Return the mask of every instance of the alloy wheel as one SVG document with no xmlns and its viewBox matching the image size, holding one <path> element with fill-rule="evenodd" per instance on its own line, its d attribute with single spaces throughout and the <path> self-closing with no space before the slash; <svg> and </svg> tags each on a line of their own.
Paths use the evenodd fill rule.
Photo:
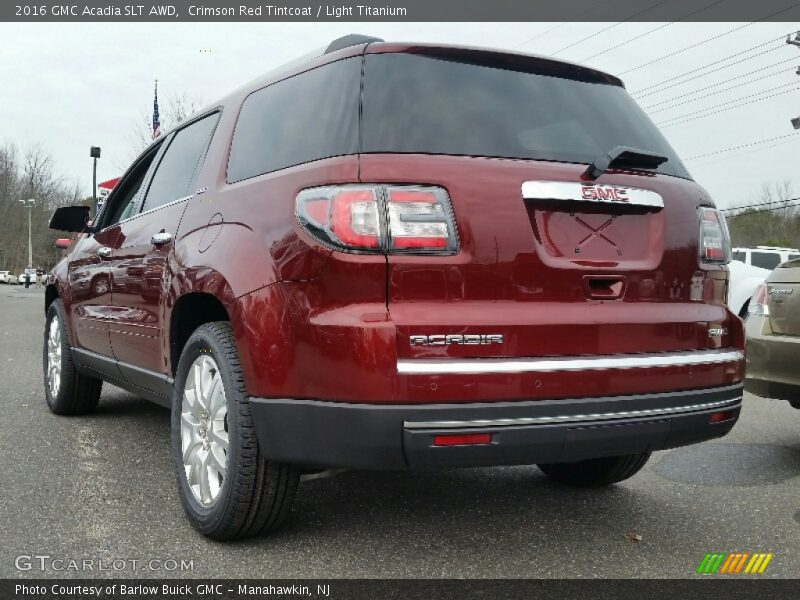
<svg viewBox="0 0 800 600">
<path fill-rule="evenodd" d="M 227 404 L 223 381 L 216 362 L 210 355 L 204 354 L 195 359 L 190 368 L 184 387 L 181 411 L 181 442 L 184 470 L 187 482 L 196 500 L 205 507 L 212 506 L 219 498 L 226 474 L 229 443 L 227 413 Z"/>
</svg>

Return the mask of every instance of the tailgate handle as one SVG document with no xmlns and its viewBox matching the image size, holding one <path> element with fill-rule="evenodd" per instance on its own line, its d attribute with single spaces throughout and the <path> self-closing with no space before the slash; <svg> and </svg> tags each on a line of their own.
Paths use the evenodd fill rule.
<svg viewBox="0 0 800 600">
<path fill-rule="evenodd" d="M 586 296 L 591 299 L 618 299 L 623 297 L 625 291 L 627 278 L 623 276 L 586 275 L 583 279 L 583 285 Z"/>
</svg>

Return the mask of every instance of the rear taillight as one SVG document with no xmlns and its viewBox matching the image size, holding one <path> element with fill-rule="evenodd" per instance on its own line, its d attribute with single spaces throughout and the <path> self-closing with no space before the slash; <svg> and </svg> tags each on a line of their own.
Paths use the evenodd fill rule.
<svg viewBox="0 0 800 600">
<path fill-rule="evenodd" d="M 767 286 L 764 282 L 757 286 L 753 294 L 749 303 L 748 314 L 765 316 L 769 316 L 768 300 L 769 298 Z"/>
<path fill-rule="evenodd" d="M 727 264 L 731 259 L 730 239 L 724 215 L 716 209 L 701 207 L 699 211 L 700 223 L 700 234 L 699 238 L 700 260 L 706 263 L 712 263 Z"/>
<path fill-rule="evenodd" d="M 359 252 L 416 253 L 455 253 L 459 247 L 450 202 L 445 189 L 430 186 L 368 185 L 343 185 L 307 189 L 300 192 L 296 200 L 296 217 L 306 231 L 319 240 L 342 250 Z"/>
</svg>

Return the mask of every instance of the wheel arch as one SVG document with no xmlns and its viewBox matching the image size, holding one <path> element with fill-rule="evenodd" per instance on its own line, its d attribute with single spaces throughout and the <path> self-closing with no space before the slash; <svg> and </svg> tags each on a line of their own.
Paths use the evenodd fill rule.
<svg viewBox="0 0 800 600">
<path fill-rule="evenodd" d="M 206 323 L 218 321 L 232 321 L 229 307 L 215 294 L 208 291 L 191 291 L 179 297 L 170 311 L 168 330 L 169 334 L 168 345 L 171 373 L 175 374 L 180 356 L 185 345 L 191 335 L 197 328 Z"/>
</svg>

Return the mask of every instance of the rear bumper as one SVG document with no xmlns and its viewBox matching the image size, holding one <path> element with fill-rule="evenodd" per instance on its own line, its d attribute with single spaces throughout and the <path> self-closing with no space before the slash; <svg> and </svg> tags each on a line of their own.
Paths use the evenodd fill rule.
<svg viewBox="0 0 800 600">
<path fill-rule="evenodd" d="M 306 400 L 251 398 L 251 407 L 261 448 L 269 460 L 325 467 L 380 469 L 434 468 L 567 462 L 599 457 L 646 452 L 681 446 L 723 436 L 729 432 L 738 418 L 742 397 L 742 384 L 678 392 L 610 397 L 487 403 L 408 405 L 365 405 Z M 465 433 L 491 433 L 491 443 L 471 446 L 434 446 L 435 435 Z M 708 416 L 721 411 L 730 411 L 730 419 L 711 424 Z"/>
</svg>

